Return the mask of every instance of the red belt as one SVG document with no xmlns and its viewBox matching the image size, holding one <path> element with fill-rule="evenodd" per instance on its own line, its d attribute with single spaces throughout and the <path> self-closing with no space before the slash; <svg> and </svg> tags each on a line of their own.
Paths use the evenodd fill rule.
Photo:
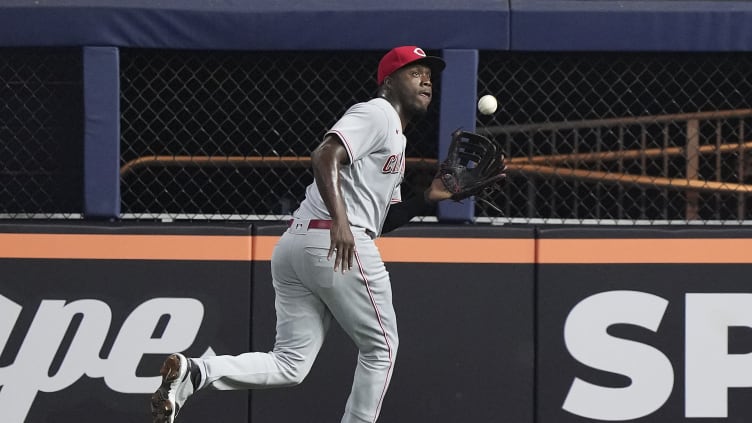
<svg viewBox="0 0 752 423">
<path fill-rule="evenodd" d="M 330 220 L 325 220 L 313 219 L 309 221 L 308 228 L 311 229 L 331 229 L 332 225 L 332 221 Z M 291 226 L 294 221 L 294 219 L 292 219 L 288 221 L 288 226 Z"/>
<path fill-rule="evenodd" d="M 332 225 L 332 220 L 327 220 L 311 219 L 308 225 L 308 229 L 331 229 Z M 375 238 L 375 234 L 373 231 L 366 229 L 365 232 L 373 239 Z M 294 219 L 290 219 L 288 222 L 288 227 L 293 225 Z"/>
</svg>

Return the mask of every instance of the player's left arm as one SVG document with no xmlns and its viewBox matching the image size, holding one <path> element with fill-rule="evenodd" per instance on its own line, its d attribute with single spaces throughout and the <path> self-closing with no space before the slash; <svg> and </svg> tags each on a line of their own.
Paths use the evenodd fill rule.
<svg viewBox="0 0 752 423">
<path fill-rule="evenodd" d="M 424 191 L 422 196 L 418 195 L 414 197 L 391 206 L 383 224 L 381 234 L 387 233 L 407 223 L 415 216 L 422 215 L 431 214 L 436 204 L 440 201 L 451 198 L 452 195 L 438 178 L 434 178 L 430 186 Z"/>
</svg>

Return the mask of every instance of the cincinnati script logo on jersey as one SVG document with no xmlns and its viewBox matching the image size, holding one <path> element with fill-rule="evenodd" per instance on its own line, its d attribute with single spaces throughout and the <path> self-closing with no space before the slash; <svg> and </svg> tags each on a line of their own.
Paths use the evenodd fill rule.
<svg viewBox="0 0 752 423">
<path fill-rule="evenodd" d="M 397 155 L 394 154 L 389 156 L 385 162 L 382 168 L 382 173 L 387 174 L 394 174 L 403 173 L 405 164 L 404 161 L 404 153 Z"/>
</svg>

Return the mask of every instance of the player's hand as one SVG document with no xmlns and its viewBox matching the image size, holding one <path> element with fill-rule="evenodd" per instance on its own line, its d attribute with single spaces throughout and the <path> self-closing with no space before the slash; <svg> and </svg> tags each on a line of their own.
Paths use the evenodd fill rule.
<svg viewBox="0 0 752 423">
<path fill-rule="evenodd" d="M 349 224 L 346 220 L 342 222 L 334 220 L 330 231 L 331 241 L 327 259 L 331 260 L 333 253 L 335 257 L 334 264 L 334 271 L 340 270 L 343 272 L 351 270 L 355 251 L 355 241 Z"/>
<path fill-rule="evenodd" d="M 424 197 L 426 201 L 434 203 L 451 198 L 452 193 L 448 191 L 444 184 L 443 184 L 439 178 L 434 178 L 430 186 L 426 189 L 424 193 Z"/>
</svg>

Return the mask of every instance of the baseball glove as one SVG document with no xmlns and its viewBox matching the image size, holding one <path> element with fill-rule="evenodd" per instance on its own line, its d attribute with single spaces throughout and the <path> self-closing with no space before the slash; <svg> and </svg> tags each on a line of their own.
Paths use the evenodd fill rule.
<svg viewBox="0 0 752 423">
<path fill-rule="evenodd" d="M 460 201 L 468 197 L 484 193 L 489 193 L 498 188 L 506 177 L 505 172 L 504 155 L 501 147 L 497 142 L 476 133 L 468 132 L 458 129 L 452 133 L 452 139 L 446 159 L 440 165 L 437 176 L 452 195 L 451 200 Z"/>
</svg>

